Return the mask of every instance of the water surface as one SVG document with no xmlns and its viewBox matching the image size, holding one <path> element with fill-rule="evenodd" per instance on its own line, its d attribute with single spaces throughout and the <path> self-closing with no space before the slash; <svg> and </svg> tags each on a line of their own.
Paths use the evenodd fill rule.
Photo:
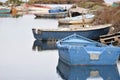
<svg viewBox="0 0 120 80">
<path fill-rule="evenodd" d="M 62 78 L 57 69 L 58 64 L 59 66 L 59 61 L 58 52 L 56 49 L 48 50 L 42 50 L 42 48 L 33 48 L 35 40 L 32 33 L 32 28 L 57 28 L 58 26 L 57 19 L 53 19 L 45 18 L 36 19 L 34 15 L 23 15 L 23 16 L 16 18 L 9 17 L 5 18 L 0 18 L 0 80 L 63 80 L 63 76 Z M 117 80 L 120 79 L 119 76 L 119 72 L 117 72 Z M 119 63 L 117 68 L 120 70 L 120 66 Z M 63 66 L 62 70 L 66 69 L 63 64 Z M 87 77 L 86 75 L 82 75 L 87 78 Z M 96 77 L 95 79 L 93 78 L 92 80 L 96 80 Z M 75 80 L 74 79 L 71 79 L 71 80 Z M 45 45 L 47 44 L 45 43 L 44 43 Z M 51 46 L 53 45 L 51 44 L 50 44 Z M 79 79 L 75 79 L 76 80 L 78 80 Z M 70 74 L 69 72 L 68 74 Z M 64 75 L 63 73 L 62 75 Z M 112 72 L 111 73 L 112 75 Z"/>
</svg>

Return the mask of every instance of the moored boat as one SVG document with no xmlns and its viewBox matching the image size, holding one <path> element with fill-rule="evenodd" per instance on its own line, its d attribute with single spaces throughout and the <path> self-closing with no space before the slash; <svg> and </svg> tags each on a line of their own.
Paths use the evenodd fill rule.
<svg viewBox="0 0 120 80">
<path fill-rule="evenodd" d="M 86 15 L 81 15 L 73 17 L 68 17 L 61 19 L 58 20 L 58 23 L 61 24 L 69 24 L 67 25 L 72 24 L 81 24 L 85 23 L 83 24 L 90 23 L 94 20 L 94 16 L 96 15 L 90 14 L 84 14 Z"/>
<path fill-rule="evenodd" d="M 58 12 L 52 13 L 41 13 L 33 14 L 38 18 L 63 18 L 68 16 L 68 12 L 66 11 L 62 12 Z"/>
<path fill-rule="evenodd" d="M 60 60 L 61 60 L 67 64 L 70 65 L 116 65 L 119 57 L 120 51 L 120 47 L 116 47 L 111 45 L 105 45 L 103 44 L 92 40 L 78 35 L 76 34 L 74 34 L 57 41 L 58 52 L 59 50 L 59 56 Z"/>
<path fill-rule="evenodd" d="M 10 13 L 11 11 L 11 9 L 7 7 L 0 7 L 0 14 Z"/>
<path fill-rule="evenodd" d="M 48 12 L 44 13 L 46 12 L 40 13 L 36 13 L 35 15 L 38 19 L 38 17 L 41 18 L 39 17 L 46 18 L 63 18 L 68 16 L 68 11 L 62 7 L 54 7 L 50 9 L 49 8 Z"/>
<path fill-rule="evenodd" d="M 118 65 L 110 65 L 112 66 L 106 65 L 92 66 L 71 66 L 66 64 L 59 60 L 58 64 L 56 68 L 58 75 L 64 80 L 109 80 L 107 79 L 114 80 L 120 80 L 119 73 L 117 66 Z"/>
<path fill-rule="evenodd" d="M 82 27 L 84 26 L 80 27 L 81 26 L 77 27 L 65 28 L 51 29 L 34 29 L 33 27 L 32 31 L 35 39 L 40 40 L 59 40 L 63 38 L 73 34 L 74 33 L 75 33 L 82 36 L 92 39 L 99 39 L 99 36 L 103 35 L 108 33 L 110 28 L 111 24 L 104 24 L 106 25 L 101 25 L 91 26 L 87 27 L 89 26 L 86 26 Z"/>
</svg>

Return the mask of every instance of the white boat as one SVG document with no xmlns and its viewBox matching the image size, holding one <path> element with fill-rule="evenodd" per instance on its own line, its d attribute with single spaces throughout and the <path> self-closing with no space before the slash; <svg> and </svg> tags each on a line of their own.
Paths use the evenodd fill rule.
<svg viewBox="0 0 120 80">
<path fill-rule="evenodd" d="M 94 16 L 96 15 L 90 14 L 84 14 L 86 15 L 82 15 L 73 17 L 68 17 L 61 19 L 58 20 L 58 23 L 61 24 L 79 24 L 86 23 L 90 23 L 94 20 Z"/>
</svg>

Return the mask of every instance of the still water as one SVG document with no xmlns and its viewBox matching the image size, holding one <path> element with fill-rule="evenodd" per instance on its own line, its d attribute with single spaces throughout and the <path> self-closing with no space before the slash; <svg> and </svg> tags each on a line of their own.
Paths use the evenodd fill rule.
<svg viewBox="0 0 120 80">
<path fill-rule="evenodd" d="M 98 67 L 100 66 L 85 67 L 81 66 L 81 67 L 78 66 L 74 67 L 66 65 L 60 61 L 59 62 L 58 52 L 55 48 L 54 50 L 55 45 L 52 44 L 48 42 L 44 42 L 36 41 L 35 40 L 32 33 L 32 28 L 57 28 L 58 26 L 57 19 L 53 19 L 43 18 L 36 19 L 34 15 L 26 14 L 28 15 L 24 15 L 17 18 L 8 17 L 6 18 L 0 18 L 0 80 L 64 80 L 62 79 L 67 80 L 120 80 L 119 71 L 120 71 L 120 67 L 119 63 L 117 66 L 104 66 Z M 49 43 L 49 46 L 47 47 L 45 46 Z"/>
</svg>

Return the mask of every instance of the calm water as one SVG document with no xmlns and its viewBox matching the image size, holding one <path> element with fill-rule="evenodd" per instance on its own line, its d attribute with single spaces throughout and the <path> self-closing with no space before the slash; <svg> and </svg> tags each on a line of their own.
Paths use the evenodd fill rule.
<svg viewBox="0 0 120 80">
<path fill-rule="evenodd" d="M 84 68 L 73 68 L 69 66 L 67 66 L 63 64 L 59 61 L 58 52 L 57 50 L 46 50 L 46 47 L 43 46 L 47 44 L 46 42 L 36 42 L 33 36 L 32 32 L 32 28 L 57 28 L 58 26 L 57 19 L 45 19 L 43 18 L 39 19 L 35 19 L 35 16 L 33 15 L 23 15 L 23 16 L 16 18 L 10 18 L 12 17 L 4 18 L 0 18 L 0 80 L 64 80 L 62 79 L 71 80 L 120 80 L 119 71 L 120 66 L 118 63 L 118 66 L 112 68 L 112 70 L 108 67 L 109 68 L 104 67 L 100 68 L 101 69 L 95 67 L 93 70 L 93 68 L 85 68 L 85 70 L 81 70 Z M 94 69 L 99 69 L 98 70 L 99 77 L 93 76 L 91 79 L 90 72 L 94 71 Z M 54 49 L 50 46 L 55 47 L 55 45 L 51 44 L 49 44 L 49 49 Z M 103 77 L 102 73 L 110 73 L 114 75 L 114 76 L 109 75 L 105 74 Z M 88 71 L 89 75 L 83 74 L 83 73 L 87 73 Z M 105 75 L 108 78 L 104 78 Z M 79 77 L 85 77 L 84 78 L 84 79 Z M 108 69 L 106 70 L 104 72 L 104 69 Z M 41 45 L 44 47 L 40 47 Z M 43 49 L 45 50 L 40 50 Z"/>
</svg>

